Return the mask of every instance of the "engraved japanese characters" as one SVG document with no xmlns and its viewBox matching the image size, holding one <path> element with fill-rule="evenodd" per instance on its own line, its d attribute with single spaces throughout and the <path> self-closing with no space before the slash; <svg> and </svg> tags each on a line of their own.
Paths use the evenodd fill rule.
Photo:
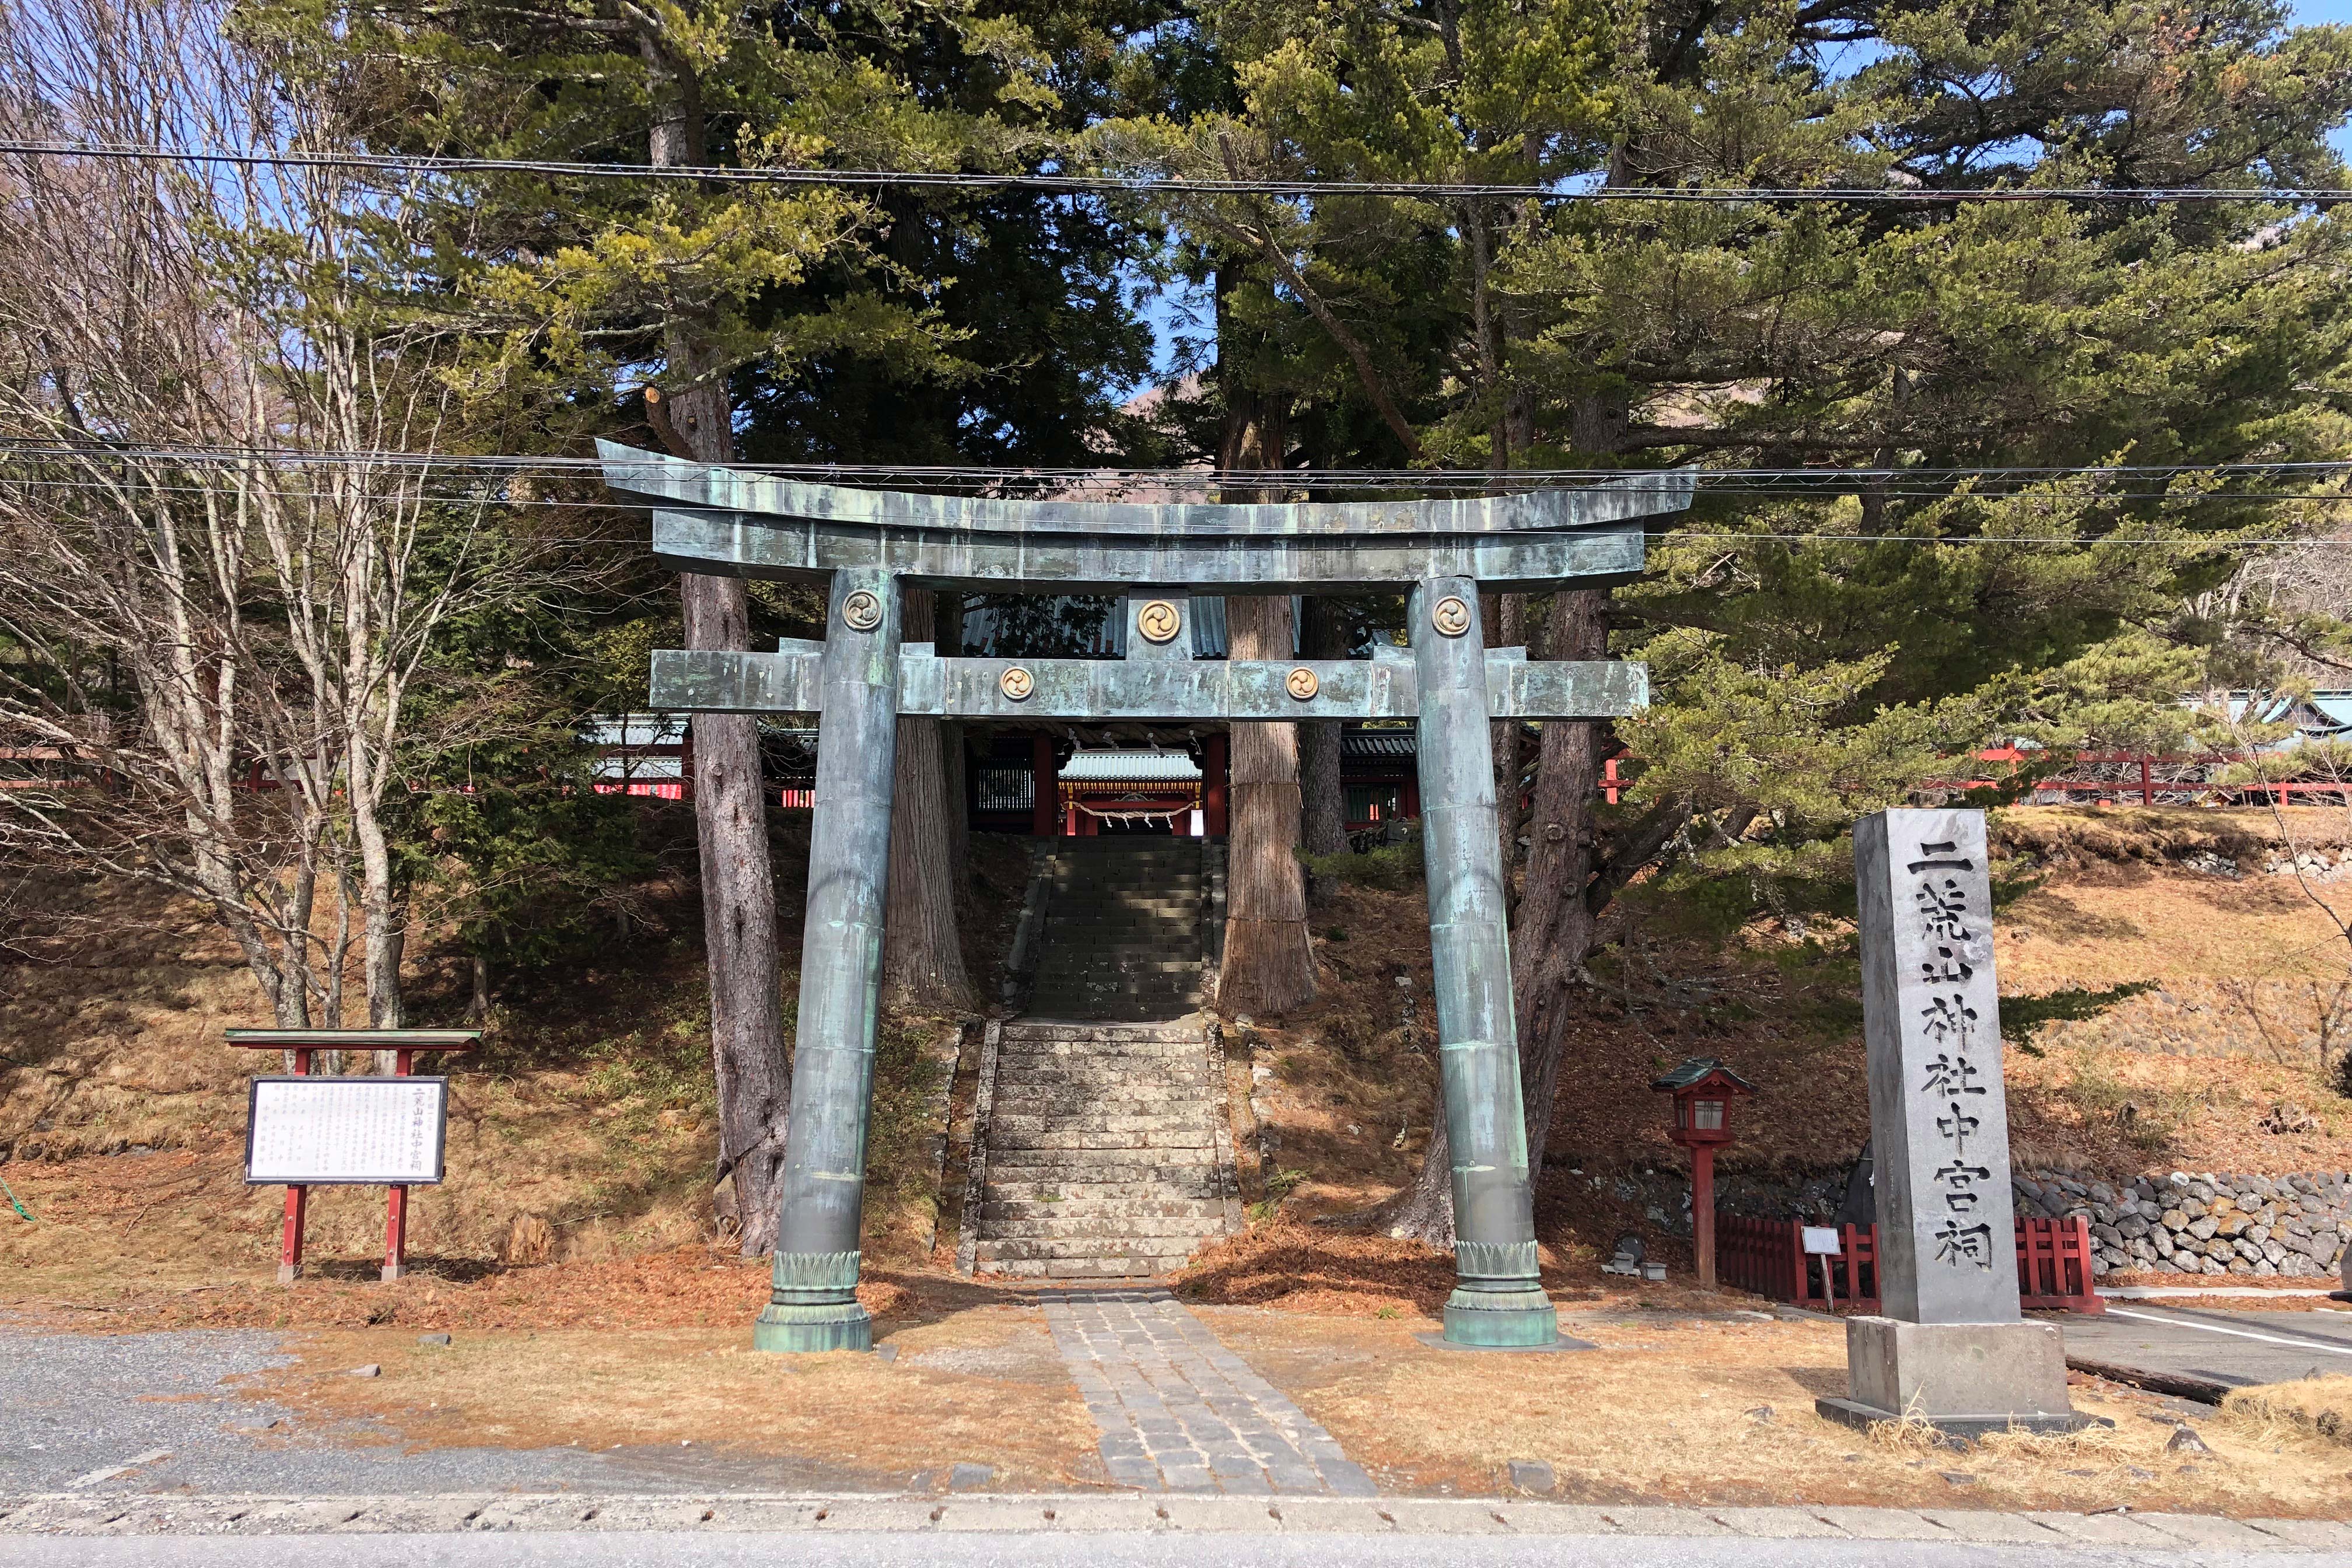
<svg viewBox="0 0 2352 1568">
<path fill-rule="evenodd" d="M 1991 900 L 1983 815 L 1966 810 L 1892 810 L 1862 820 L 1855 835 L 1866 1033 L 1882 1249 L 1881 1300 L 1886 1316 L 1915 1322 L 1987 1323 L 2019 1320 L 2006 1110 L 1991 936 Z"/>
</svg>

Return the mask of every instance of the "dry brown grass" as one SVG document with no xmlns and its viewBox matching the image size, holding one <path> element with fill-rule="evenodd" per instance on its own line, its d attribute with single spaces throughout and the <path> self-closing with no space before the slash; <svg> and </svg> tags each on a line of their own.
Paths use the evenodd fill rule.
<svg viewBox="0 0 2352 1568">
<path fill-rule="evenodd" d="M 307 1329 L 394 1324 L 422 1330 L 717 1327 L 747 1324 L 769 1297 L 769 1264 L 738 1258 L 729 1249 L 696 1246 L 658 1253 L 528 1267 L 490 1266 L 453 1279 L 423 1272 L 387 1286 L 371 1267 L 341 1268 L 281 1288 L 269 1279 L 192 1267 L 131 1268 L 97 1261 L 12 1269 L 0 1276 L 0 1300 L 16 1316 L 81 1329 L 227 1328 Z M 959 1289 L 947 1280 L 868 1267 L 858 1287 L 859 1300 L 879 1320 L 938 1310 L 939 1292 Z"/>
<path fill-rule="evenodd" d="M 239 956 L 199 911 L 143 889 L 58 882 L 46 888 L 48 926 L 0 952 L 0 1153 L 7 1179 L 40 1220 L 28 1226 L 0 1206 L 0 1280 L 22 1269 L 117 1268 L 239 1278 L 263 1275 L 275 1264 L 281 1190 L 243 1187 L 242 1141 L 248 1076 L 281 1070 L 276 1054 L 228 1048 L 222 1031 L 271 1021 Z M 446 1182 L 411 1193 L 410 1257 L 425 1267 L 467 1273 L 509 1257 L 510 1237 L 538 1235 L 555 1262 L 620 1258 L 720 1239 L 709 1184 L 718 1140 L 708 1058 L 707 994 L 689 889 L 657 882 L 641 905 L 656 924 L 611 952 L 538 974 L 507 974 L 483 1048 L 446 1059 L 451 1087 Z M 882 1033 L 865 1246 L 870 1259 L 915 1260 L 928 1247 L 935 1209 L 928 1156 L 933 1068 L 921 1057 L 945 1021 L 893 1015 Z M 384 1199 L 381 1189 L 318 1189 L 311 1194 L 307 1253 L 316 1263 L 359 1265 L 382 1255 Z M 412 1015 L 421 1025 L 453 1022 L 465 999 L 421 937 L 412 975 Z M 982 973 L 1008 930 L 992 917 L 968 931 Z M 1020 848 L 985 842 L 975 852 L 985 869 Z"/>
<path fill-rule="evenodd" d="M 2257 1442 L 2276 1440 L 2283 1432 L 2297 1438 L 2315 1439 L 2339 1447 L 2352 1447 L 2352 1377 L 2330 1375 L 2233 1390 L 2222 1401 L 2223 1415 Z"/>
<path fill-rule="evenodd" d="M 2352 1476 L 2340 1451 L 2278 1447 L 2217 1420 L 2200 1423 L 2210 1457 L 2168 1454 L 2171 1425 L 2154 1395 L 2086 1382 L 2073 1389 L 2076 1407 L 2116 1425 L 2062 1438 L 2007 1434 L 1962 1450 L 1936 1447 L 1902 1431 L 1865 1436 L 1813 1415 L 1814 1398 L 1845 1391 L 1843 1331 L 1833 1324 L 1736 1320 L 1725 1312 L 1581 1309 L 1564 1314 L 1564 1328 L 1601 1346 L 1598 1352 L 1480 1356 L 1430 1348 L 1412 1337 L 1438 1326 L 1432 1320 L 1311 1316 L 1244 1308 L 1202 1308 L 1215 1331 L 1389 1484 L 1415 1490 L 1504 1491 L 1511 1459 L 1551 1464 L 1566 1498 L 1594 1502 L 1667 1501 L 1722 1505 L 1802 1503 L 2090 1510 L 2126 1503 L 2189 1511 L 2341 1517 L 2352 1512 Z"/>
<path fill-rule="evenodd" d="M 795 1484 L 902 1488 L 913 1473 L 964 1460 L 993 1467 L 992 1489 L 1057 1491 L 1105 1484 L 1093 1426 L 1034 1306 L 971 1307 L 940 1322 L 906 1324 L 888 1334 L 896 1360 L 856 1353 L 786 1358 L 752 1352 L 745 1328 L 462 1332 L 446 1347 L 418 1346 L 413 1332 L 362 1329 L 306 1333 L 290 1346 L 299 1363 L 247 1380 L 251 1392 L 320 1420 L 362 1420 L 408 1449 L 452 1447 L 716 1449 L 730 1459 L 772 1461 Z M 352 1378 L 346 1369 L 371 1362 L 383 1367 L 379 1378 Z"/>
</svg>

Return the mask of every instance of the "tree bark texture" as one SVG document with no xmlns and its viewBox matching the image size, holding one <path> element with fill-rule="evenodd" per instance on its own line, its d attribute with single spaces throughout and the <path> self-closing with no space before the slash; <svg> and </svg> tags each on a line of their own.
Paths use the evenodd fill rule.
<svg viewBox="0 0 2352 1568">
<path fill-rule="evenodd" d="M 1512 963 L 1530 1173 L 1538 1182 L 1554 1106 L 1572 987 L 1591 950 L 1601 906 L 1591 895 L 1599 837 L 1595 817 L 1596 788 L 1605 736 L 1602 721 L 1561 721 L 1540 725 L 1538 766 L 1530 805 L 1528 868 L 1512 935 Z M 1594 660 L 1607 656 L 1606 591 L 1562 590 L 1551 595 L 1545 658 L 1560 660 Z"/>
<path fill-rule="evenodd" d="M 758 1256 L 773 1249 L 791 1089 L 782 1032 L 780 968 L 774 887 L 756 721 L 749 715 L 703 713 L 692 719 L 693 777 L 711 1005 L 711 1038 L 721 1140 L 714 1182 L 733 1178 L 743 1256 Z M 694 317 L 680 313 L 669 322 L 666 432 L 698 460 L 722 464 L 734 457 L 731 414 L 722 369 Z M 656 116 L 649 133 L 650 163 L 658 167 L 707 163 L 699 83 L 689 64 L 676 58 L 657 23 L 647 20 L 637 36 Z M 748 588 L 740 578 L 682 574 L 685 644 L 692 650 L 750 651 Z"/>
<path fill-rule="evenodd" d="M 1317 719 L 1298 725 L 1304 846 L 1309 854 L 1323 856 L 1345 850 L 1347 815 L 1342 770 L 1341 721 Z M 1311 596 L 1305 600 L 1306 624 L 1301 642 L 1303 657 L 1318 659 L 1345 658 L 1345 626 L 1339 605 L 1328 597 Z"/>
<path fill-rule="evenodd" d="M 1440 1250 L 1451 1250 L 1455 1243 L 1452 1194 L 1450 1140 L 1447 1130 L 1443 1080 L 1433 1089 L 1428 1115 L 1432 1133 L 1420 1171 L 1408 1187 L 1374 1211 L 1377 1226 L 1391 1237 L 1416 1240 Z"/>
<path fill-rule="evenodd" d="M 1228 1011 L 1276 1016 L 1312 1001 L 1316 988 L 1307 930 L 1303 869 L 1294 852 L 1302 830 L 1296 724 L 1240 721 L 1232 726 L 1227 926 L 1218 991 L 1220 1005 Z M 1293 657 L 1291 602 L 1286 596 L 1236 596 L 1227 598 L 1230 657 L 1239 660 Z"/>
<path fill-rule="evenodd" d="M 893 1004 L 939 1010 L 963 1010 L 972 1005 L 972 992 L 961 951 L 955 906 L 954 862 L 940 721 L 929 717 L 898 718 L 881 985 L 884 998 Z M 905 588 L 901 642 L 929 642 L 935 637 L 933 593 Z M 953 815 L 961 816 L 960 791 Z"/>
<path fill-rule="evenodd" d="M 970 837 L 968 813 L 968 759 L 966 755 L 966 726 L 959 721 L 939 721 L 940 741 L 945 765 L 946 812 L 952 889 L 960 895 L 966 887 L 970 865 Z M 963 623 L 963 595 L 960 591 L 935 599 L 934 613 L 936 626 L 935 650 L 940 657 L 953 658 L 961 655 Z"/>
<path fill-rule="evenodd" d="M 717 1181 L 732 1174 L 745 1257 L 772 1250 L 781 1189 L 790 1082 L 782 1034 L 780 968 L 775 898 L 755 721 L 749 715 L 704 713 L 693 717 L 694 784 L 711 1008 L 711 1035 L 720 1131 Z M 748 603 L 742 580 L 688 574 L 682 578 L 688 647 L 740 651 L 748 648 Z"/>
</svg>

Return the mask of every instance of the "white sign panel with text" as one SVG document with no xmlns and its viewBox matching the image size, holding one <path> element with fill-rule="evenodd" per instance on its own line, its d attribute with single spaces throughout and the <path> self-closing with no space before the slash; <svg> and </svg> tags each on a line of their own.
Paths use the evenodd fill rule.
<svg viewBox="0 0 2352 1568">
<path fill-rule="evenodd" d="M 447 1079 L 437 1077 L 258 1077 L 252 1080 L 246 1180 L 248 1184 L 317 1185 L 333 1184 L 409 1185 L 438 1184 L 443 1176 Z"/>
</svg>

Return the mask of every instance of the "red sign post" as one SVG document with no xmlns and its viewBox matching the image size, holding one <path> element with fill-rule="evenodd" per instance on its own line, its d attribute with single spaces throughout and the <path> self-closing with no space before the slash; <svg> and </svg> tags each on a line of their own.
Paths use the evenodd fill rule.
<svg viewBox="0 0 2352 1568">
<path fill-rule="evenodd" d="M 234 1029 L 226 1032 L 228 1045 L 237 1047 L 290 1052 L 295 1078 L 310 1077 L 313 1053 L 321 1050 L 391 1050 L 394 1055 L 394 1077 L 408 1078 L 418 1052 L 460 1051 L 471 1048 L 481 1037 L 480 1030 Z M 281 1284 L 291 1284 L 300 1274 L 309 1184 L 288 1184 L 278 1277 Z M 408 1185 L 388 1183 L 386 1244 L 381 1278 L 389 1283 L 404 1274 Z"/>
</svg>

